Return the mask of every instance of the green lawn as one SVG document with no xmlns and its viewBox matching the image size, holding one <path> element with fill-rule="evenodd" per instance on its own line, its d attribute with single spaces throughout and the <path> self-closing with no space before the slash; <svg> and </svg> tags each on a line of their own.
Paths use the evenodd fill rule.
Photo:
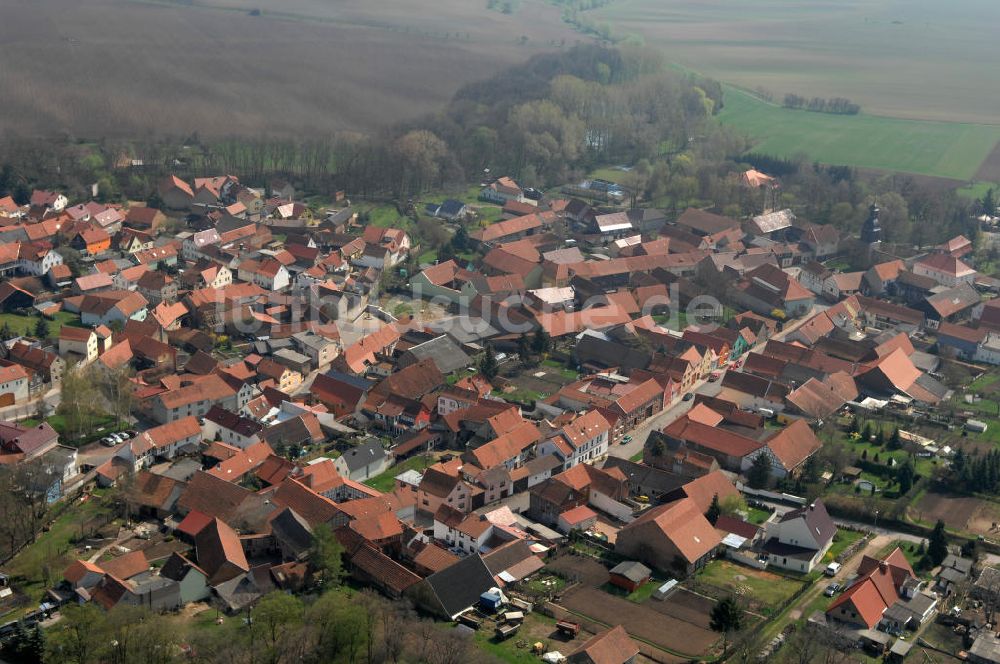
<svg viewBox="0 0 1000 664">
<path fill-rule="evenodd" d="M 835 561 L 837 556 L 841 554 L 844 550 L 854 543 L 863 538 L 864 534 L 858 531 L 838 529 L 831 546 L 827 553 L 824 557 L 822 562 L 826 563 Z"/>
<path fill-rule="evenodd" d="M 748 592 L 755 601 L 767 606 L 778 605 L 801 588 L 802 582 L 767 572 L 760 571 L 741 566 L 727 560 L 715 559 L 696 575 L 698 581 L 715 587 L 727 593 Z"/>
<path fill-rule="evenodd" d="M 773 512 L 765 509 L 753 507 L 749 507 L 747 511 L 748 513 L 746 520 L 750 523 L 757 525 L 761 525 L 769 519 Z"/>
<path fill-rule="evenodd" d="M 70 506 L 55 520 L 47 531 L 40 534 L 34 543 L 25 548 L 4 567 L 4 572 L 10 574 L 16 589 L 28 596 L 32 602 L 25 610 L 36 607 L 43 595 L 46 588 L 46 576 L 50 584 L 58 581 L 65 567 L 75 559 L 75 552 L 71 540 L 87 534 L 84 529 L 85 524 L 95 517 L 107 511 L 100 497 L 95 495 L 83 503 L 77 502 Z"/>
<path fill-rule="evenodd" d="M 113 415 L 100 415 L 95 417 L 93 425 L 90 429 L 90 432 L 75 440 L 68 437 L 65 419 L 62 415 L 56 414 L 49 417 L 46 421 L 63 437 L 61 442 L 68 445 L 81 446 L 101 438 L 111 433 L 127 429 L 128 423 L 116 424 Z"/>
<path fill-rule="evenodd" d="M 688 325 L 686 312 L 681 311 L 677 312 L 675 322 L 671 325 L 671 315 L 667 314 L 657 314 L 652 316 L 653 320 L 660 326 L 667 327 L 676 331 L 681 331 Z"/>
<path fill-rule="evenodd" d="M 437 251 L 432 249 L 427 251 L 423 253 L 418 256 L 418 264 L 433 264 L 438 259 L 438 255 Z"/>
<path fill-rule="evenodd" d="M 35 328 L 39 317 L 10 313 L 1 313 L 0 318 L 0 327 L 7 325 L 14 334 L 33 336 Z M 49 331 L 49 336 L 53 338 L 58 336 L 60 328 L 64 325 L 81 326 L 79 316 L 65 311 L 59 311 L 51 318 L 46 319 Z"/>
<path fill-rule="evenodd" d="M 1000 184 L 992 182 L 976 182 L 974 183 L 957 189 L 956 193 L 960 196 L 971 199 L 981 199 L 992 188 L 995 195 L 1000 194 Z"/>
<path fill-rule="evenodd" d="M 412 223 L 409 218 L 404 217 L 400 215 L 394 205 L 388 204 L 359 204 L 359 212 L 368 214 L 370 224 L 376 226 L 386 228 L 400 228 L 406 230 L 410 230 Z"/>
<path fill-rule="evenodd" d="M 484 626 L 475 633 L 475 640 L 477 647 L 491 654 L 498 659 L 509 664 L 538 664 L 540 660 L 537 655 L 531 653 L 530 644 L 540 640 L 547 643 L 547 636 L 554 628 L 555 620 L 537 613 L 531 613 L 526 616 L 521 628 L 515 635 L 499 641 L 495 639 L 493 630 Z M 558 643 L 550 643 L 551 649 L 557 649 Z"/>
<path fill-rule="evenodd" d="M 834 115 L 787 109 L 765 102 L 742 90 L 727 86 L 725 90 L 725 106 L 718 116 L 723 123 L 746 134 L 755 142 L 750 151 L 785 157 L 803 153 L 811 160 L 831 164 L 896 171 L 966 180 L 971 179 L 1000 137 L 1000 126 L 907 120 L 861 114 L 854 116 Z"/>
<path fill-rule="evenodd" d="M 394 465 L 388 470 L 381 474 L 364 481 L 364 484 L 382 492 L 390 492 L 395 486 L 395 477 L 407 470 L 416 470 L 421 472 L 435 461 L 432 459 L 428 460 L 426 456 L 421 454 L 412 457 Z"/>
</svg>

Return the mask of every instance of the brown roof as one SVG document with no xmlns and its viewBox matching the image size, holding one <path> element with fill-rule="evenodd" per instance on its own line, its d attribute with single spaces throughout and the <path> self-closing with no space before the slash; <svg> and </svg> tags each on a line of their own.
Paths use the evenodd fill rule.
<svg viewBox="0 0 1000 664">
<path fill-rule="evenodd" d="M 101 562 L 101 567 L 105 572 L 121 579 L 126 580 L 141 573 L 149 571 L 149 564 L 143 551 L 131 551 L 113 559 Z"/>
<path fill-rule="evenodd" d="M 472 234 L 471 237 L 482 242 L 488 242 L 498 240 L 508 236 L 536 229 L 553 222 L 555 218 L 555 213 L 546 211 L 539 213 L 517 217 L 504 221 L 497 222 L 483 229 Z"/>
<path fill-rule="evenodd" d="M 87 343 L 94 332 L 90 329 L 68 325 L 65 325 L 60 328 L 59 334 L 59 338 L 66 340 Z"/>
<path fill-rule="evenodd" d="M 567 658 L 567 664 L 624 664 L 631 661 L 639 654 L 640 650 L 636 643 L 631 639 L 623 626 L 619 625 L 607 629 L 596 634 L 585 642 Z"/>
<path fill-rule="evenodd" d="M 392 512 L 384 512 L 373 516 L 361 519 L 355 519 L 349 523 L 349 527 L 370 542 L 376 543 L 390 538 L 402 536 L 403 530 L 402 524 Z"/>
<path fill-rule="evenodd" d="M 381 585 L 399 595 L 408 588 L 421 581 L 421 578 L 387 556 L 371 546 L 367 544 L 358 548 L 350 560 L 350 564 Z"/>
<path fill-rule="evenodd" d="M 239 538 L 236 532 L 220 519 L 215 518 L 195 536 L 198 564 L 209 576 L 211 585 L 233 578 L 238 575 L 240 571 L 245 572 L 249 571 L 249 565 Z"/>
<path fill-rule="evenodd" d="M 441 372 L 432 358 L 427 358 L 404 368 L 390 375 L 377 384 L 371 391 L 375 394 L 388 395 L 392 394 L 411 399 L 417 399 L 445 383 L 444 376 Z"/>
<path fill-rule="evenodd" d="M 755 440 L 727 430 L 704 425 L 683 416 L 668 426 L 663 430 L 666 435 L 730 456 L 741 458 L 761 448 L 764 444 Z"/>
<path fill-rule="evenodd" d="M 797 408 L 804 414 L 812 417 L 821 418 L 829 416 L 841 407 L 845 402 L 855 399 L 858 395 L 858 390 L 851 376 L 843 372 L 832 374 L 822 381 L 815 378 L 811 378 L 786 396 L 786 400 Z"/>
<path fill-rule="evenodd" d="M 459 557 L 443 548 L 432 543 L 425 544 L 421 543 L 420 549 L 413 558 L 413 564 L 433 573 L 446 568 L 459 561 Z"/>
<path fill-rule="evenodd" d="M 152 428 L 140 434 L 140 438 L 143 438 L 155 448 L 163 448 L 171 444 L 191 437 L 200 436 L 201 428 L 197 419 L 193 415 L 178 420 Z"/>
<path fill-rule="evenodd" d="M 621 542 L 621 534 L 649 523 L 655 523 L 657 529 L 671 541 L 689 563 L 694 563 L 715 548 L 723 539 L 708 521 L 695 501 L 689 498 L 685 498 L 649 510 L 620 531 L 619 540 Z"/>
<path fill-rule="evenodd" d="M 342 513 L 336 503 L 317 493 L 300 482 L 292 478 L 286 478 L 278 487 L 272 498 L 272 502 L 280 507 L 287 507 L 292 509 L 304 519 L 312 527 L 329 522 Z"/>
<path fill-rule="evenodd" d="M 212 374 L 200 379 L 196 382 L 168 391 L 159 397 L 167 409 L 177 408 L 202 401 L 216 402 L 231 397 L 235 394 L 235 390 L 219 376 Z"/>
<path fill-rule="evenodd" d="M 469 453 L 470 460 L 481 468 L 488 469 L 501 464 L 519 455 L 529 447 L 541 440 L 541 434 L 538 429 L 533 423 L 522 420 L 512 428 L 502 427 L 497 430 L 506 432 Z"/>
<path fill-rule="evenodd" d="M 734 219 L 693 208 L 688 208 L 685 212 L 680 215 L 676 221 L 677 225 L 683 226 L 698 231 L 703 234 L 707 235 L 711 235 L 739 227 L 740 223 Z"/>
<path fill-rule="evenodd" d="M 64 572 L 63 577 L 72 584 L 78 584 L 88 573 L 101 574 L 105 573 L 103 568 L 94 563 L 82 560 L 75 560 Z"/>
<path fill-rule="evenodd" d="M 716 470 L 683 485 L 680 489 L 685 495 L 692 500 L 702 512 L 706 512 L 709 508 L 715 495 L 721 500 L 731 496 L 740 496 L 739 492 L 725 474 L 720 471 Z"/>
<path fill-rule="evenodd" d="M 181 482 L 168 477 L 154 474 L 144 470 L 138 473 L 134 483 L 135 499 L 138 504 L 162 510 L 168 510 L 173 508 L 172 500 L 175 495 L 175 491 L 184 486 Z"/>
<path fill-rule="evenodd" d="M 813 454 L 819 450 L 822 445 L 821 441 L 816 437 L 806 420 L 795 420 L 767 441 L 767 446 L 786 470 L 791 471 L 797 467 Z"/>
<path fill-rule="evenodd" d="M 186 511 L 196 510 L 208 515 L 226 520 L 235 515 L 241 505 L 252 493 L 246 489 L 220 478 L 215 477 L 203 471 L 199 471 L 191 479 L 178 501 L 178 506 Z"/>
</svg>

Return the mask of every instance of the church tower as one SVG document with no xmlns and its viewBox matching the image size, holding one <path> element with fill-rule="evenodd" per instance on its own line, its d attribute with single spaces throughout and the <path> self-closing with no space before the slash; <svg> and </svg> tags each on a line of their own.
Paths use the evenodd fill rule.
<svg viewBox="0 0 1000 664">
<path fill-rule="evenodd" d="M 870 251 L 879 249 L 882 241 L 882 230 L 878 219 L 879 211 L 877 203 L 873 202 L 870 208 L 868 217 L 862 226 L 860 238 L 862 242 L 867 245 Z"/>
</svg>

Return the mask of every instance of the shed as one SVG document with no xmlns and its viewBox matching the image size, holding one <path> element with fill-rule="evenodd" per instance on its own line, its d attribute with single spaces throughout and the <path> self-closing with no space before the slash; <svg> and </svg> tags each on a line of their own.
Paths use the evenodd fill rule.
<svg viewBox="0 0 1000 664">
<path fill-rule="evenodd" d="M 481 594 L 479 601 L 480 606 L 485 610 L 491 612 L 495 612 L 502 604 L 502 595 L 498 592 L 489 591 Z"/>
<path fill-rule="evenodd" d="M 905 641 L 902 639 L 897 639 L 890 650 L 890 659 L 893 661 L 903 661 L 909 653 L 913 645 L 912 642 Z"/>
<path fill-rule="evenodd" d="M 639 562 L 633 561 L 626 561 L 619 564 L 610 571 L 610 584 L 623 588 L 629 592 L 633 592 L 649 580 L 651 573 L 651 569 Z"/>
</svg>

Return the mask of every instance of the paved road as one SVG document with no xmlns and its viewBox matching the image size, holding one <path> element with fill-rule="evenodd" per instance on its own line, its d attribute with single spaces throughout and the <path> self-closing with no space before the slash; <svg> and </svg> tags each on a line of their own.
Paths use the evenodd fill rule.
<svg viewBox="0 0 1000 664">
<path fill-rule="evenodd" d="M 693 403 L 693 399 L 688 401 L 678 399 L 668 407 L 656 415 L 646 420 L 628 434 L 633 438 L 629 443 L 614 445 L 609 449 L 609 456 L 629 459 L 641 452 L 651 431 L 662 429 L 687 412 Z"/>
</svg>

